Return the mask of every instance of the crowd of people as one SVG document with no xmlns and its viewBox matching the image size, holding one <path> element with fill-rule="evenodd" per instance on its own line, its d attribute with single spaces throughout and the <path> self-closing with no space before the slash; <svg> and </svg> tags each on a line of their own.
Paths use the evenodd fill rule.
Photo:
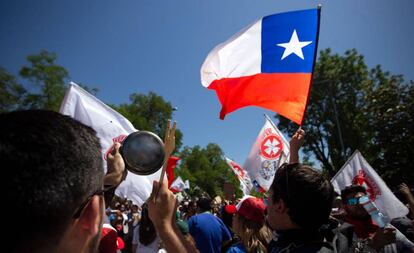
<svg viewBox="0 0 414 253">
<path fill-rule="evenodd" d="M 207 196 L 177 201 L 176 195 L 169 190 L 166 181 L 154 181 L 152 193 L 142 206 L 138 206 L 129 201 L 120 199 L 114 196 L 115 189 L 126 177 L 125 165 L 119 150 L 120 144 L 115 144 L 114 149 L 107 157 L 107 172 L 104 173 L 99 141 L 94 130 L 71 118 L 55 112 L 39 110 L 30 110 L 0 114 L 0 157 L 5 175 L 6 203 L 13 203 L 14 213 L 13 226 L 6 232 L 6 252 L 167 252 L 175 253 L 188 252 L 261 252 L 414 252 L 414 216 L 414 198 L 408 186 L 402 184 L 401 191 L 411 212 L 407 216 L 394 219 L 384 227 L 377 224 L 361 204 L 361 199 L 369 193 L 362 185 L 349 185 L 338 196 L 329 180 L 320 171 L 299 162 L 299 150 L 305 140 L 305 132 L 300 128 L 291 138 L 289 164 L 284 164 L 277 169 L 272 185 L 264 198 L 247 196 L 233 202 L 225 201 L 218 205 Z"/>
</svg>

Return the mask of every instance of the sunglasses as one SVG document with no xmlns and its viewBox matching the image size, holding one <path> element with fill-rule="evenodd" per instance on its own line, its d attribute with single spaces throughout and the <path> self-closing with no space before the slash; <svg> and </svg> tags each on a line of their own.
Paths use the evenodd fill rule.
<svg viewBox="0 0 414 253">
<path fill-rule="evenodd" d="M 346 203 L 351 206 L 354 206 L 359 204 L 362 203 L 367 202 L 365 201 L 369 198 L 366 196 L 363 196 L 359 197 L 355 197 L 347 199 Z"/>
<path fill-rule="evenodd" d="M 109 187 L 95 191 L 94 193 L 89 196 L 88 197 L 84 202 L 82 202 L 76 210 L 72 217 L 74 219 L 78 219 L 82 213 L 85 208 L 88 204 L 92 198 L 92 197 L 96 195 L 101 196 L 102 196 L 107 192 L 112 189 L 113 189 L 114 186 L 111 186 Z"/>
</svg>

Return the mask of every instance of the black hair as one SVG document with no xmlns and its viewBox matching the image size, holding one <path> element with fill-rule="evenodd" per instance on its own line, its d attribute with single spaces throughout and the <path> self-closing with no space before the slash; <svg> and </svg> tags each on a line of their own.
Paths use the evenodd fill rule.
<svg viewBox="0 0 414 253">
<path fill-rule="evenodd" d="M 323 175 L 323 174 L 308 166 L 305 165 L 299 164 L 284 164 L 278 169 L 271 187 L 273 191 L 273 197 L 272 201 L 275 203 L 281 199 L 285 202 L 288 208 L 288 214 L 292 221 L 303 229 L 314 230 L 318 230 L 324 223 L 328 221 L 329 215 L 331 211 L 334 195 L 334 190 L 332 184 Z"/>
<path fill-rule="evenodd" d="M 13 213 L 17 218 L 8 234 L 14 237 L 6 240 L 16 248 L 11 251 L 34 251 L 57 246 L 78 206 L 90 195 L 102 188 L 103 180 L 103 168 L 99 141 L 94 130 L 71 118 L 55 112 L 42 110 L 29 110 L 0 114 L 0 163 L 3 169 L 3 175 L 5 187 L 5 202 L 13 205 Z M 10 241 L 17 240 L 15 244 Z"/>
<path fill-rule="evenodd" d="M 358 185 L 353 184 L 346 187 L 341 191 L 341 198 L 343 203 L 346 203 L 347 199 L 345 198 L 351 194 L 355 194 L 359 192 L 361 192 L 365 194 L 367 193 L 366 190 L 366 188 L 364 186 Z"/>
<path fill-rule="evenodd" d="M 150 220 L 148 212 L 148 206 L 145 202 L 142 207 L 141 216 L 141 218 L 139 222 L 139 239 L 140 243 L 146 246 L 150 244 L 155 240 L 157 235 L 156 232 L 155 228 L 152 221 Z"/>
<path fill-rule="evenodd" d="M 201 197 L 197 202 L 197 206 L 200 211 L 203 212 L 207 211 L 211 211 L 212 207 L 211 209 L 211 199 L 206 197 Z"/>
</svg>

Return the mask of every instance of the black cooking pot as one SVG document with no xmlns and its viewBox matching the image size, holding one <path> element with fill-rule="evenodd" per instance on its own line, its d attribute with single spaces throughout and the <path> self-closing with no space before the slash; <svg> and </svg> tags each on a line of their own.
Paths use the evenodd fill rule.
<svg viewBox="0 0 414 253">
<path fill-rule="evenodd" d="M 162 140 L 155 134 L 151 132 L 145 131 L 139 131 L 129 134 L 127 137 L 122 143 L 120 150 L 120 152 L 124 160 L 125 164 L 127 170 L 135 174 L 142 175 L 147 175 L 152 174 L 159 170 L 162 166 L 164 162 L 165 154 L 164 144 Z"/>
</svg>

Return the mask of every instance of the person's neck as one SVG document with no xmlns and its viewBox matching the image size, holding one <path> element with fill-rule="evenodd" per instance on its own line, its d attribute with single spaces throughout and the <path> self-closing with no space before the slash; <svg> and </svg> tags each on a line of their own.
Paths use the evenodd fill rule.
<svg viewBox="0 0 414 253">
<path fill-rule="evenodd" d="M 323 241 L 323 237 L 321 233 L 317 230 L 313 229 L 293 228 L 289 228 L 291 229 L 281 230 L 277 230 L 276 232 L 278 236 L 277 243 L 280 245 L 288 245 L 291 243 L 300 243 L 298 244 L 307 243 L 319 243 Z"/>
<path fill-rule="evenodd" d="M 281 219 L 281 224 L 278 224 L 277 228 L 275 229 L 276 231 L 293 230 L 301 229 L 301 227 L 295 223 L 290 220 L 290 218 L 285 218 L 287 219 Z"/>
<path fill-rule="evenodd" d="M 345 219 L 345 221 L 352 224 L 356 224 L 360 225 L 365 224 L 363 225 L 369 224 L 373 224 L 373 222 L 370 216 L 364 217 L 356 217 L 346 216 Z"/>
<path fill-rule="evenodd" d="M 358 238 L 366 238 L 370 236 L 375 233 L 375 232 L 378 228 L 378 226 L 374 224 L 371 218 L 372 217 L 357 219 L 350 217 L 345 217 L 345 221 L 350 224 L 354 226 L 354 231 L 356 234 Z"/>
</svg>

